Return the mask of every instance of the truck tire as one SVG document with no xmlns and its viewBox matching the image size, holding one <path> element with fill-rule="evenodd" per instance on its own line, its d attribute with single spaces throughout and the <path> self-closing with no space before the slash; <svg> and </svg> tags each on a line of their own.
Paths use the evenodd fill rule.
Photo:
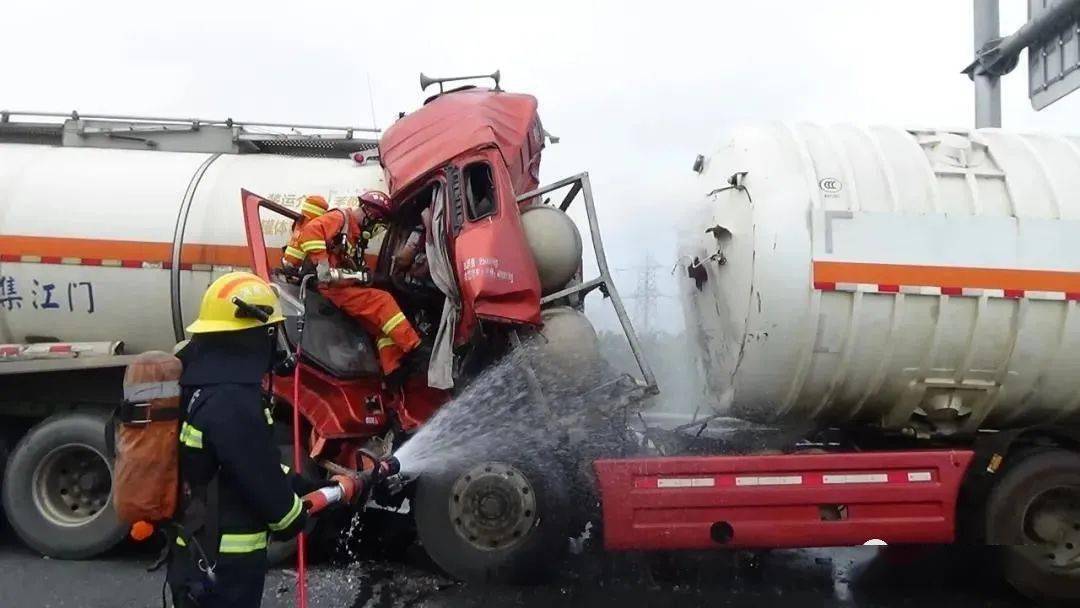
<svg viewBox="0 0 1080 608">
<path fill-rule="evenodd" d="M 422 473 L 418 479 L 414 505 L 417 530 L 420 541 L 433 561 L 451 576 L 468 582 L 517 584 L 542 582 L 553 574 L 569 544 L 567 515 L 569 508 L 563 473 L 553 460 L 542 466 L 518 455 L 480 456 L 451 459 L 441 470 Z M 545 453 L 523 448 L 519 454 Z"/>
<path fill-rule="evenodd" d="M 988 544 L 998 546 L 1004 576 L 1014 588 L 1043 605 L 1075 605 L 1080 599 L 1080 453 L 1059 449 L 1044 449 L 1021 455 L 1005 470 L 989 495 L 986 512 L 986 539 Z"/>
<path fill-rule="evenodd" d="M 83 559 L 95 556 L 113 547 L 125 537 L 128 528 L 117 519 L 111 498 L 112 461 L 105 455 L 105 418 L 83 413 L 66 413 L 52 416 L 34 426 L 24 435 L 10 455 L 5 469 L 2 502 L 8 520 L 15 532 L 29 547 L 46 556 L 63 559 Z"/>
<path fill-rule="evenodd" d="M 0 488 L 3 488 L 4 471 L 10 452 L 10 446 L 8 438 L 1 433 L 0 434 Z M 0 503 L 0 529 L 2 529 L 6 523 L 6 519 L 2 505 Z"/>
</svg>

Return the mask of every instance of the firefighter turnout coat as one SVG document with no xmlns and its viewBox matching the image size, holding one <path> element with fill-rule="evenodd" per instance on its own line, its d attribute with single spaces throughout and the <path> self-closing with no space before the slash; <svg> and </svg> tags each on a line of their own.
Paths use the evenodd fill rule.
<svg viewBox="0 0 1080 608">
<path fill-rule="evenodd" d="M 247 330 L 196 335 L 178 355 L 185 364 L 181 378 L 182 402 L 186 409 L 180 435 L 181 502 L 177 520 L 194 541 L 177 536 L 168 579 L 177 598 L 189 596 L 187 605 L 203 607 L 230 606 L 240 608 L 259 607 L 267 564 L 266 549 L 270 538 L 289 539 L 302 529 L 307 519 L 299 496 L 318 486 L 285 472 L 273 433 L 271 412 L 264 407 L 261 383 L 271 364 L 274 347 L 266 326 Z M 216 581 L 209 584 L 206 569 L 213 568 Z"/>
</svg>

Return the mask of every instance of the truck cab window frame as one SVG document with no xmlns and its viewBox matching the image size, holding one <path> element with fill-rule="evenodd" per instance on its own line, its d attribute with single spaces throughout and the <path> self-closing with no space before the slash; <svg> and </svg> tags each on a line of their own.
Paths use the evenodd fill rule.
<svg viewBox="0 0 1080 608">
<path fill-rule="evenodd" d="M 491 167 L 488 163 L 480 161 L 468 164 L 463 168 L 462 175 L 465 187 L 466 211 L 467 220 L 474 222 L 495 215 L 498 209 L 494 184 L 494 179 Z"/>
</svg>

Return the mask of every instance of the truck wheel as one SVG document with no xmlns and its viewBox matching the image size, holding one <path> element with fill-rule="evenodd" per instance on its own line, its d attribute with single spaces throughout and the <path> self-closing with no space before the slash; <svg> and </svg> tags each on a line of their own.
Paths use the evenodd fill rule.
<svg viewBox="0 0 1080 608">
<path fill-rule="evenodd" d="M 417 530 L 421 542 L 432 560 L 450 575 L 469 582 L 488 583 L 528 583 L 542 581 L 553 573 L 568 545 L 567 516 L 569 506 L 561 470 L 553 461 L 544 467 L 519 457 L 479 457 L 456 459 L 439 471 L 422 473 L 418 480 L 414 505 Z"/>
<path fill-rule="evenodd" d="M 1045 605 L 1055 602 L 1072 604 L 1080 599 L 1080 454 L 1060 449 L 1048 449 L 1022 456 L 1006 471 L 991 492 L 987 503 L 986 536 L 988 544 L 999 546 L 1005 578 L 1021 593 Z"/>
<path fill-rule="evenodd" d="M 128 528 L 117 519 L 111 498 L 112 461 L 105 456 L 105 418 L 81 413 L 55 415 L 34 426 L 21 439 L 8 459 L 2 493 L 2 502 L 9 522 L 20 538 L 33 549 L 47 556 L 64 559 L 82 559 L 92 557 L 113 547 L 125 537 Z"/>
</svg>

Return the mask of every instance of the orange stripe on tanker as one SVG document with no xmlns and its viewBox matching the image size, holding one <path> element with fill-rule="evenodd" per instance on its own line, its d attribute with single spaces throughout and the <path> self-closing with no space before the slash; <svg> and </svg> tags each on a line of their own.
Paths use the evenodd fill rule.
<svg viewBox="0 0 1080 608">
<path fill-rule="evenodd" d="M 78 258 L 85 260 L 138 260 L 148 262 L 170 262 L 172 258 L 172 243 L 102 239 L 8 235 L 0 235 L 0 252 L 6 261 L 16 257 L 37 256 L 43 260 L 56 258 L 58 263 L 65 259 Z M 180 263 L 231 266 L 248 266 L 251 262 L 249 250 L 245 245 L 191 244 L 182 245 Z"/>
<path fill-rule="evenodd" d="M 963 289 L 968 288 L 1076 293 L 1080 291 L 1080 272 L 1040 270 L 914 265 L 851 262 L 813 261 L 813 282 L 818 283 L 831 283 L 872 284 L 891 286 L 913 285 Z"/>
<path fill-rule="evenodd" d="M 110 267 L 139 268 L 167 268 L 171 267 L 172 243 L 76 238 L 9 235 L 0 235 L 0 262 L 58 264 Z M 248 247 L 241 245 L 196 244 L 191 243 L 183 245 L 181 253 L 181 270 L 211 270 L 215 266 L 250 267 L 251 261 Z M 268 247 L 270 267 L 275 268 L 281 265 L 280 248 Z M 364 257 L 369 267 L 377 267 L 378 254 L 367 253 Z"/>
</svg>

